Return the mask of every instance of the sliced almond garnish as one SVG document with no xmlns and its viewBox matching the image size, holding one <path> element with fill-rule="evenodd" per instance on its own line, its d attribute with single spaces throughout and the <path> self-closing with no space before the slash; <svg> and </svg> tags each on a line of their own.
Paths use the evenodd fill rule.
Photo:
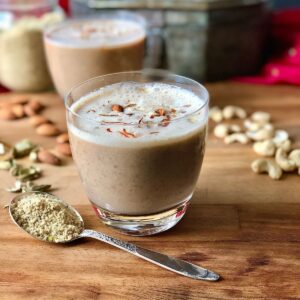
<svg viewBox="0 0 300 300">
<path fill-rule="evenodd" d="M 118 117 L 119 115 L 105 114 L 98 114 L 99 116 L 110 117 Z"/>
<path fill-rule="evenodd" d="M 123 108 L 128 108 L 136 106 L 136 104 L 134 103 L 130 103 L 128 104 Z"/>
<path fill-rule="evenodd" d="M 127 138 L 136 138 L 136 135 L 127 131 L 126 131 L 125 127 L 122 131 L 119 131 L 121 135 L 122 135 Z"/>
<path fill-rule="evenodd" d="M 91 34 L 97 32 L 97 29 L 92 27 L 85 27 L 87 28 L 82 28 L 81 32 L 80 33 L 80 37 L 84 39 L 85 39 L 89 38 Z"/>
<path fill-rule="evenodd" d="M 170 119 L 171 119 L 169 115 L 167 115 L 160 123 L 161 126 L 165 127 L 169 125 L 170 123 Z"/>
<path fill-rule="evenodd" d="M 159 116 L 165 116 L 166 114 L 165 110 L 162 108 L 158 108 L 160 109 L 155 110 L 155 113 Z"/>
</svg>

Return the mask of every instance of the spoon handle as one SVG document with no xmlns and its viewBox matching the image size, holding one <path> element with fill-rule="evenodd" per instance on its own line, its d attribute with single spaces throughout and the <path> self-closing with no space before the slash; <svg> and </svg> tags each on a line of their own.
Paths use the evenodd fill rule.
<svg viewBox="0 0 300 300">
<path fill-rule="evenodd" d="M 132 254 L 157 265 L 164 268 L 190 278 L 201 280 L 213 281 L 217 281 L 219 279 L 219 275 L 213 272 L 183 260 L 177 259 L 170 256 L 146 249 L 124 241 L 117 239 L 96 231 L 85 229 L 80 235 L 80 237 L 88 237 L 96 239 L 104 242 L 126 251 Z"/>
</svg>

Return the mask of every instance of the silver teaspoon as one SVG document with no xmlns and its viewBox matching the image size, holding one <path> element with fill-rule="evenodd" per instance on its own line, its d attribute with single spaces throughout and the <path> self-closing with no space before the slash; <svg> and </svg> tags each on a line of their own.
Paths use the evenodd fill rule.
<svg viewBox="0 0 300 300">
<path fill-rule="evenodd" d="M 88 229 L 83 229 L 80 234 L 71 240 L 66 241 L 62 243 L 70 242 L 82 238 L 87 237 L 96 239 L 109 244 L 118 248 L 126 251 L 132 254 L 157 265 L 161 267 L 169 270 L 184 276 L 199 280 L 216 281 L 221 277 L 218 274 L 206 269 L 185 261 L 157 252 L 137 246 L 134 244 L 120 240 L 116 238 L 109 236 L 103 233 Z M 12 200 L 9 206 L 9 212 L 12 219 L 15 224 L 24 231 L 26 232 L 36 239 L 43 240 L 33 235 L 32 235 L 26 231 L 18 224 L 13 215 L 13 204 L 25 197 L 37 192 L 28 192 L 17 196 Z M 84 224 L 83 220 L 81 216 L 78 211 L 62 200 L 55 196 L 51 195 L 55 200 L 59 202 L 74 213 L 78 218 L 78 220 Z M 45 194 L 49 195 L 50 194 L 39 192 L 37 194 Z"/>
</svg>

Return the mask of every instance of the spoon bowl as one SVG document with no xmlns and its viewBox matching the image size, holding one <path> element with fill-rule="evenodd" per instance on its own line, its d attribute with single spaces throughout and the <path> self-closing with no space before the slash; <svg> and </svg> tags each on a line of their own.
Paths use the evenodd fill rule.
<svg viewBox="0 0 300 300">
<path fill-rule="evenodd" d="M 134 244 L 126 242 L 96 231 L 84 228 L 84 222 L 82 217 L 77 210 L 57 197 L 51 194 L 43 192 L 27 192 L 19 195 L 12 199 L 9 206 L 9 210 L 10 216 L 14 223 L 21 229 L 34 238 L 42 241 L 46 241 L 52 243 L 68 243 L 81 238 L 93 238 L 109 244 L 132 254 L 157 265 L 164 268 L 184 276 L 199 280 L 216 281 L 221 277 L 216 273 L 191 263 L 157 252 L 137 246 Z M 67 210 L 71 211 L 82 224 L 82 231 L 72 239 L 64 241 L 58 242 L 51 241 L 42 239 L 36 236 L 31 234 L 20 225 L 15 218 L 13 213 L 14 205 L 23 198 L 31 196 L 32 195 L 43 195 L 51 198 L 64 206 Z"/>
<path fill-rule="evenodd" d="M 39 192 L 33 191 L 34 192 L 29 192 L 23 193 L 18 195 L 12 199 L 9 205 L 9 213 L 12 220 L 19 228 L 36 239 L 44 242 L 53 243 L 67 243 L 71 242 L 80 238 L 80 234 L 84 231 L 84 221 L 82 217 L 76 209 L 71 206 L 66 202 L 62 200 L 56 196 L 52 194 L 43 192 Z M 51 196 L 51 200 L 56 201 L 64 206 L 66 209 L 71 211 L 78 219 L 82 224 L 82 229 L 81 233 L 77 236 L 70 240 L 61 241 L 57 242 L 52 241 L 43 239 L 31 234 L 27 231 L 18 223 L 14 217 L 13 212 L 13 205 L 22 199 L 29 196 L 34 194 L 39 195 L 46 195 Z"/>
</svg>

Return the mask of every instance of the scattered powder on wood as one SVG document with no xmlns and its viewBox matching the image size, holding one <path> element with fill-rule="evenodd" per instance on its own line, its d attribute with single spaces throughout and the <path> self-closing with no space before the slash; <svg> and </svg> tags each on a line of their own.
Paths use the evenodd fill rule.
<svg viewBox="0 0 300 300">
<path fill-rule="evenodd" d="M 78 236 L 83 229 L 83 224 L 77 215 L 73 211 L 57 200 L 54 196 L 45 194 L 31 194 L 33 195 L 26 196 L 12 205 L 11 210 L 13 216 L 17 223 L 26 231 L 32 235 L 40 239 L 57 243 L 69 241 Z"/>
</svg>

